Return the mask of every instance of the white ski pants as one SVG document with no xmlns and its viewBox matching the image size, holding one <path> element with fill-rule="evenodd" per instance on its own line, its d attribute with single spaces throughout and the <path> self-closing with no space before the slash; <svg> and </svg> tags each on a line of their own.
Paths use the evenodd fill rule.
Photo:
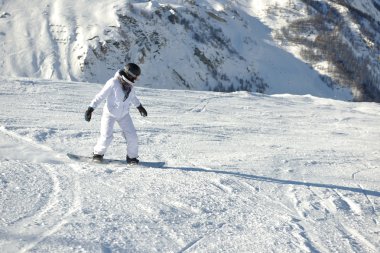
<svg viewBox="0 0 380 253">
<path fill-rule="evenodd" d="M 138 139 L 135 127 L 131 118 L 129 114 L 127 114 L 123 117 L 119 119 L 113 117 L 104 109 L 101 120 L 100 136 L 94 149 L 94 154 L 104 155 L 107 149 L 111 143 L 113 138 L 113 130 L 115 122 L 118 123 L 122 131 L 123 136 L 127 143 L 127 155 L 131 158 L 138 158 Z"/>
</svg>

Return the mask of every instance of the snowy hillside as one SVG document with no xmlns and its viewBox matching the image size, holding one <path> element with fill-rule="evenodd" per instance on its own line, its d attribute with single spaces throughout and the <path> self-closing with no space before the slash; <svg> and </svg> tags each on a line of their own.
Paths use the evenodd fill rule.
<svg viewBox="0 0 380 253">
<path fill-rule="evenodd" d="M 103 83 L 119 68 L 129 61 L 141 64 L 143 72 L 140 86 L 158 88 L 223 91 L 245 90 L 269 94 L 287 93 L 349 100 L 353 98 L 350 90 L 328 86 L 320 74 L 294 55 L 279 46 L 272 38 L 272 30 L 258 18 L 256 11 L 265 2 L 242 0 L 235 1 L 211 0 L 194 1 L 190 0 L 137 1 L 119 0 L 115 1 L 71 0 L 32 0 L 28 2 L 28 8 L 23 8 L 24 2 L 20 0 L 7 1 L 3 0 L 0 4 L 0 40 L 1 44 L 0 61 L 0 75 L 7 77 L 28 77 Z"/>
<path fill-rule="evenodd" d="M 323 75 L 325 80 L 331 84 L 338 83 L 352 88 L 355 100 L 362 101 L 380 101 L 380 0 L 291 0 L 287 1 L 279 0 L 255 0 L 250 8 L 251 12 L 272 29 L 272 34 L 276 41 L 299 58 L 309 63 Z"/>
<path fill-rule="evenodd" d="M 244 92 L 226 93 L 160 90 L 140 88 L 136 91 L 150 115 L 144 119 L 133 109 L 132 114 L 140 139 L 140 159 L 149 162 L 165 162 L 165 167 L 129 167 L 117 165 L 97 165 L 72 161 L 65 156 L 67 152 L 89 156 L 98 135 L 101 109 L 97 109 L 91 123 L 83 121 L 83 112 L 101 84 L 42 81 L 26 79 L 1 79 L 0 91 L 0 252 L 257 252 L 379 252 L 380 163 L 378 141 L 380 137 L 380 105 L 372 103 L 352 103 L 306 96 L 279 95 L 269 96 Z M 117 127 L 115 139 L 107 154 L 107 158 L 124 159 L 125 145 Z"/>
</svg>

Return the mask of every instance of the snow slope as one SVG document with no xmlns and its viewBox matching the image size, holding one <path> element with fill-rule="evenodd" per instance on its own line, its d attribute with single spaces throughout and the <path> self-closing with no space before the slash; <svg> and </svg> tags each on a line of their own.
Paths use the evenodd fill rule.
<svg viewBox="0 0 380 253">
<path fill-rule="evenodd" d="M 351 87 L 356 101 L 379 101 L 380 97 L 379 93 L 380 67 L 379 61 L 380 47 L 379 25 L 380 15 L 380 5 L 378 0 L 320 0 L 316 1 L 304 0 L 253 0 L 246 7 L 248 12 L 270 28 L 273 36 L 280 45 L 298 58 L 309 63 L 315 69 L 323 75 L 342 85 Z"/>
<path fill-rule="evenodd" d="M 0 89 L 0 252 L 9 252 L 379 252 L 380 162 L 378 144 L 380 134 L 380 106 L 374 103 L 352 103 L 306 96 L 279 95 L 269 96 L 243 92 L 225 93 L 162 90 L 139 88 L 137 92 L 149 113 L 147 118 L 140 117 L 135 109 L 131 112 L 139 134 L 141 159 L 145 161 L 163 161 L 167 164 L 163 168 L 131 167 L 73 162 L 64 156 L 68 152 L 85 155 L 90 154 L 98 134 L 101 109 L 96 110 L 93 119 L 90 123 L 84 121 L 83 114 L 89 102 L 101 85 L 93 84 L 23 79 L 2 79 Z M 125 156 L 125 145 L 117 127 L 115 138 L 106 157 L 120 159 Z"/>
<path fill-rule="evenodd" d="M 318 72 L 276 44 L 271 37 L 271 30 L 259 20 L 252 10 L 255 6 L 252 1 L 242 0 L 237 1 L 213 0 L 191 1 L 175 0 L 153 1 L 138 1 L 116 0 L 109 1 L 77 0 L 30 0 L 27 8 L 19 7 L 24 5 L 23 0 L 1 1 L 0 36 L 0 75 L 6 77 L 20 77 L 93 82 L 104 82 L 127 62 L 136 62 L 142 66 L 141 86 L 147 87 L 173 89 L 208 90 L 228 91 L 233 90 L 246 90 L 269 94 L 287 93 L 301 95 L 310 94 L 315 96 L 345 100 L 352 100 L 352 95 L 349 89 L 330 88 L 321 79 Z"/>
</svg>

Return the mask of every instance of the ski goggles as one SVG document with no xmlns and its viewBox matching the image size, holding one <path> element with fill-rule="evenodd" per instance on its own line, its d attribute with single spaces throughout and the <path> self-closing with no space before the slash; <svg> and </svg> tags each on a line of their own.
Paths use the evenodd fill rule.
<svg viewBox="0 0 380 253">
<path fill-rule="evenodd" d="M 131 76 L 134 80 L 136 80 L 140 77 L 136 75 L 129 71 L 126 73 Z M 121 77 L 124 81 L 129 82 L 131 82 L 123 75 L 121 75 Z"/>
</svg>

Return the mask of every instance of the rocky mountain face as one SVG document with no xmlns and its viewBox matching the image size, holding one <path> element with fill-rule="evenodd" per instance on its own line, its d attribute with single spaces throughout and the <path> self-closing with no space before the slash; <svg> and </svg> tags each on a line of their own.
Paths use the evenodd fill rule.
<svg viewBox="0 0 380 253">
<path fill-rule="evenodd" d="M 268 13 L 303 13 L 305 15 L 293 16 L 286 26 L 281 27 L 274 32 L 274 37 L 284 45 L 297 45 L 300 49 L 300 57 L 324 73 L 326 82 L 332 85 L 342 85 L 350 87 L 353 91 L 356 101 L 380 101 L 380 1 L 376 0 L 326 0 L 322 1 L 310 0 L 302 0 L 297 2 L 289 1 L 288 6 L 278 7 L 274 6 L 268 10 Z"/>
<path fill-rule="evenodd" d="M 90 79 L 97 74 L 91 72 L 91 63 L 95 58 L 105 62 L 122 62 L 137 58 L 139 63 L 150 65 L 164 64 L 168 68 L 161 70 L 167 74 L 166 79 L 173 79 L 185 89 L 205 89 L 198 84 L 205 84 L 207 90 L 222 91 L 246 90 L 265 93 L 268 87 L 268 83 L 255 68 L 256 63 L 249 58 L 258 49 L 253 46 L 250 50 L 246 48 L 255 43 L 255 35 L 250 28 L 250 17 L 236 9 L 234 4 L 225 4 L 221 10 L 203 8 L 195 1 L 185 1 L 181 8 L 173 8 L 169 5 L 153 4 L 142 7 L 132 3 L 117 11 L 121 26 L 110 28 L 104 33 L 118 33 L 121 39 L 100 41 L 93 45 L 92 50 L 85 60 L 83 70 Z M 268 8 L 267 16 L 288 17 L 284 26 L 275 28 L 272 33 L 275 40 L 285 47 L 291 45 L 299 47 L 299 57 L 321 72 L 320 78 L 331 87 L 342 86 L 351 88 L 356 101 L 380 101 L 380 23 L 379 19 L 380 1 L 376 0 L 353 1 L 337 0 L 331 1 L 302 0 L 298 1 L 288 1 L 287 5 L 280 6 L 275 3 Z M 225 31 L 231 28 L 231 18 L 244 35 L 238 45 L 232 41 L 231 34 Z M 172 54 L 178 54 L 172 58 L 162 51 L 173 50 Z M 184 68 L 178 66 L 187 63 L 191 66 Z M 178 45 L 185 41 L 188 48 Z M 180 65 L 177 60 L 171 65 L 172 59 L 179 59 Z"/>
<path fill-rule="evenodd" d="M 140 86 L 158 88 L 221 91 L 236 91 L 241 90 L 270 94 L 281 93 L 304 94 L 348 100 L 367 101 L 380 101 L 380 69 L 379 54 L 380 0 L 320 0 L 257 0 L 253 1 L 243 0 L 226 1 L 222 0 L 165 0 L 161 1 L 131 0 L 121 0 L 110 3 L 90 0 L 77 1 L 71 0 L 31 0 L 29 9 L 19 8 L 20 1 L 0 0 L 0 38 L 1 48 L 0 76 L 57 79 L 103 83 L 128 61 L 141 65 L 143 73 L 139 82 Z"/>
<path fill-rule="evenodd" d="M 83 59 L 82 70 L 86 79 L 94 81 L 104 81 L 99 75 L 99 64 L 104 65 L 103 69 L 114 69 L 121 66 L 126 62 L 134 61 L 141 65 L 146 72 L 144 81 L 153 87 L 159 87 L 158 82 L 165 83 L 164 87 L 187 89 L 222 91 L 228 91 L 245 90 L 264 93 L 269 86 L 255 70 L 255 62 L 250 58 L 250 54 L 245 54 L 255 42 L 254 35 L 251 31 L 248 22 L 231 6 L 224 6 L 223 11 L 217 11 L 208 7 L 203 8 L 197 1 L 185 1 L 180 7 L 151 1 L 147 3 L 130 3 L 116 10 L 120 26 L 105 29 L 103 39 L 97 36 L 90 39 L 89 50 Z M 242 26 L 249 32 L 241 38 L 236 39 Z M 227 26 L 227 22 L 240 28 L 232 33 L 231 24 Z"/>
</svg>

